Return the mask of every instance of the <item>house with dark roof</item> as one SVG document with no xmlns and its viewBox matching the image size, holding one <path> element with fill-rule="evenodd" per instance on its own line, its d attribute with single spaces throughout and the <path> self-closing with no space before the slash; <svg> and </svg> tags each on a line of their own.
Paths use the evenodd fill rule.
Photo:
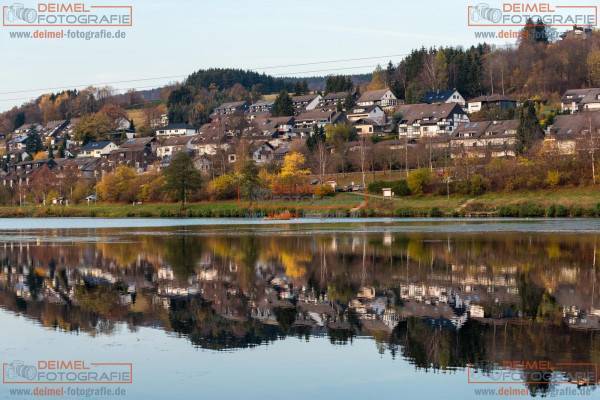
<svg viewBox="0 0 600 400">
<path fill-rule="evenodd" d="M 593 111 L 600 110 L 600 88 L 588 88 L 586 89 L 571 89 L 566 91 L 561 98 L 561 110 L 564 112 L 576 113 L 582 111 Z"/>
<path fill-rule="evenodd" d="M 505 110 L 513 108 L 517 108 L 518 104 L 517 100 L 511 97 L 499 94 L 494 94 L 490 95 L 480 96 L 469 100 L 467 106 L 468 113 L 473 113 L 481 111 L 485 109 L 494 108 Z"/>
<path fill-rule="evenodd" d="M 294 126 L 295 118 L 292 116 L 284 116 L 278 117 L 264 116 L 260 116 L 252 120 L 253 124 L 256 130 L 257 130 L 264 135 L 273 137 L 287 135 L 291 133 Z"/>
<path fill-rule="evenodd" d="M 295 117 L 295 128 L 311 128 L 315 125 L 322 127 L 329 124 L 334 124 L 341 121 L 345 118 L 343 114 L 335 111 L 328 111 L 314 110 L 304 112 Z"/>
<path fill-rule="evenodd" d="M 449 137 L 457 126 L 461 123 L 469 122 L 469 119 L 461 106 L 457 103 L 447 103 L 425 104 L 421 103 L 419 104 L 413 104 L 397 106 L 395 109 L 400 118 L 398 122 L 398 129 L 399 137 L 415 138 L 426 137 Z"/>
<path fill-rule="evenodd" d="M 252 152 L 252 158 L 257 165 L 266 164 L 273 160 L 276 148 L 267 141 L 259 144 Z"/>
<path fill-rule="evenodd" d="M 292 96 L 292 100 L 293 106 L 296 112 L 297 113 L 314 110 L 322 101 L 322 96 L 318 94 L 308 94 L 306 95 L 302 95 Z"/>
<path fill-rule="evenodd" d="M 193 135 L 197 133 L 196 129 L 192 126 L 188 124 L 184 123 L 173 123 L 161 128 L 156 130 L 156 137 L 163 136 L 174 136 L 189 135 Z"/>
<path fill-rule="evenodd" d="M 251 117 L 255 115 L 263 114 L 267 114 L 271 113 L 272 109 L 273 109 L 274 101 L 264 100 L 259 100 L 249 106 L 248 109 L 248 113 Z"/>
<path fill-rule="evenodd" d="M 336 110 L 338 104 L 344 104 L 346 99 L 349 95 L 355 96 L 355 93 L 345 91 L 343 92 L 331 92 L 326 94 L 322 99 L 319 104 L 318 108 L 324 109 L 326 108 L 331 111 Z"/>
<path fill-rule="evenodd" d="M 222 104 L 214 109 L 213 114 L 217 116 L 229 115 L 237 113 L 242 113 L 246 111 L 248 107 L 247 101 L 238 101 L 236 102 L 227 102 Z"/>
<path fill-rule="evenodd" d="M 367 91 L 362 94 L 357 101 L 357 105 L 366 107 L 371 106 L 378 105 L 384 109 L 390 107 L 396 106 L 398 104 L 398 100 L 391 90 L 388 88 L 383 88 L 385 89 Z"/>
<path fill-rule="evenodd" d="M 468 122 L 459 124 L 453 133 L 450 141 L 452 152 L 452 157 L 459 157 L 463 156 L 484 158 L 482 157 L 504 157 L 515 156 L 515 148 L 517 140 L 516 135 L 519 124 L 519 120 L 502 120 L 500 121 L 486 121 Z"/>
<path fill-rule="evenodd" d="M 125 142 L 117 149 L 110 152 L 107 157 L 109 164 L 109 168 L 115 168 L 119 165 L 126 165 L 140 171 L 145 171 L 150 165 L 156 161 L 155 150 L 156 142 L 156 138 L 152 137 L 144 137 L 138 138 L 129 139 Z"/>
<path fill-rule="evenodd" d="M 179 152 L 184 151 L 192 152 L 193 150 L 192 142 L 195 136 L 184 135 L 186 136 L 177 136 L 169 137 L 157 145 L 156 150 L 156 154 L 158 158 L 170 157 Z"/>
<path fill-rule="evenodd" d="M 555 152 L 559 154 L 574 154 L 577 150 L 578 145 L 586 147 L 589 145 L 590 133 L 595 137 L 600 137 L 600 113 L 596 112 L 582 112 L 582 113 L 562 115 L 556 116 L 552 124 L 547 128 L 543 146 L 544 152 Z"/>
<path fill-rule="evenodd" d="M 386 117 L 385 113 L 380 105 L 376 105 L 362 106 L 358 105 L 347 111 L 347 119 L 351 122 L 355 122 L 361 119 L 369 119 L 376 122 L 381 125 L 384 125 L 386 121 Z"/>
<path fill-rule="evenodd" d="M 89 142 L 82 147 L 78 157 L 94 157 L 98 158 L 103 156 L 107 156 L 111 151 L 115 150 L 119 147 L 111 141 L 93 141 Z"/>
<path fill-rule="evenodd" d="M 451 89 L 449 90 L 438 90 L 430 91 L 426 92 L 421 101 L 423 103 L 431 104 L 444 103 L 459 103 L 463 108 L 466 104 L 464 97 L 455 89 Z"/>
</svg>

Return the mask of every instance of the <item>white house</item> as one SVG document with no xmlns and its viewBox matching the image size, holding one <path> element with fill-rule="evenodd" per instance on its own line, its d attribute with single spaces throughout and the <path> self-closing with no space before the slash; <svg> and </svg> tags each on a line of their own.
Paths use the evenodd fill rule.
<svg viewBox="0 0 600 400">
<path fill-rule="evenodd" d="M 309 111 L 313 110 L 319 105 L 322 100 L 322 96 L 318 94 L 309 94 L 305 95 L 292 96 L 292 101 L 294 108 L 296 112 Z"/>
<path fill-rule="evenodd" d="M 192 126 L 184 123 L 173 123 L 161 128 L 156 130 L 156 137 L 165 136 L 176 136 L 189 135 L 193 135 L 197 133 L 196 129 Z"/>
<path fill-rule="evenodd" d="M 457 103 L 461 105 L 461 107 L 465 107 L 466 103 L 464 98 L 456 89 L 452 89 L 450 90 L 440 90 L 430 91 L 425 94 L 422 99 L 423 103 L 431 104 L 442 103 Z"/>
<path fill-rule="evenodd" d="M 81 151 L 78 155 L 78 157 L 94 157 L 98 158 L 108 154 L 114 150 L 118 149 L 117 145 L 110 141 L 98 141 L 96 142 L 89 142 L 82 147 Z"/>
<path fill-rule="evenodd" d="M 368 91 L 364 92 L 357 101 L 357 105 L 365 107 L 370 106 L 377 105 L 383 108 L 392 107 L 398 104 L 398 100 L 391 90 L 388 88 L 384 88 L 386 89 Z"/>
<path fill-rule="evenodd" d="M 473 113 L 478 112 L 486 108 L 494 107 L 499 109 L 504 110 L 512 108 L 516 108 L 518 103 L 516 99 L 506 96 L 498 94 L 495 94 L 487 96 L 480 96 L 469 100 L 468 102 L 467 109 L 469 114 Z"/>
<path fill-rule="evenodd" d="M 189 151 L 193 150 L 193 146 L 191 144 L 193 136 L 185 135 L 183 136 L 179 136 L 169 137 L 161 144 L 157 147 L 156 152 L 158 157 L 162 158 L 173 155 L 181 151 L 189 150 Z"/>
<path fill-rule="evenodd" d="M 372 105 L 368 106 L 357 106 L 355 107 L 347 113 L 347 119 L 352 122 L 355 122 L 361 119 L 368 119 L 376 122 L 381 125 L 385 124 L 386 120 L 386 116 L 384 110 L 378 105 Z"/>
<path fill-rule="evenodd" d="M 561 108 L 563 112 L 575 113 L 581 111 L 587 111 L 600 110 L 600 88 L 588 88 L 586 89 L 575 89 L 567 90 L 561 99 Z"/>
<path fill-rule="evenodd" d="M 399 137 L 410 137 L 414 138 L 423 137 L 449 136 L 460 123 L 469 122 L 469 118 L 465 113 L 462 107 L 457 103 L 437 103 L 435 104 L 418 104 L 402 105 L 397 108 L 397 112 L 401 115 L 401 119 L 398 124 Z"/>
</svg>

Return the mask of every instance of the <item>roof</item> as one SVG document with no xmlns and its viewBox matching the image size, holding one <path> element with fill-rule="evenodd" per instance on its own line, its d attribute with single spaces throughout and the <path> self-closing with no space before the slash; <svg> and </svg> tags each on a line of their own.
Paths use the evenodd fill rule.
<svg viewBox="0 0 600 400">
<path fill-rule="evenodd" d="M 383 111 L 379 105 L 370 105 L 368 106 L 356 106 L 351 110 L 352 111 L 347 113 L 348 116 L 352 115 L 369 113 L 376 109 L 380 109 L 383 113 Z"/>
<path fill-rule="evenodd" d="M 296 121 L 309 120 L 320 120 L 324 119 L 331 120 L 336 113 L 337 112 L 331 111 L 312 110 L 310 111 L 306 111 L 301 113 L 297 116 L 295 117 Z"/>
<path fill-rule="evenodd" d="M 503 101 L 512 102 L 516 102 L 517 100 L 511 97 L 499 94 L 494 94 L 490 95 L 486 95 L 480 96 L 473 98 L 468 101 L 469 103 L 476 102 L 494 102 Z"/>
<path fill-rule="evenodd" d="M 600 94 L 600 88 L 586 88 L 584 89 L 571 89 L 566 91 L 563 95 L 561 99 L 562 103 L 569 103 L 573 102 L 578 103 L 582 103 L 597 102 Z"/>
<path fill-rule="evenodd" d="M 317 96 L 318 98 L 318 94 L 306 94 L 308 95 L 303 95 L 293 96 L 292 98 L 292 102 L 296 103 L 309 102 L 313 101 Z"/>
<path fill-rule="evenodd" d="M 595 128 L 596 130 L 600 128 L 600 113 L 595 111 L 591 112 L 585 112 L 576 114 L 560 115 L 556 116 L 554 121 L 549 130 L 551 134 L 564 137 L 567 136 L 574 136 L 582 134 L 584 131 L 589 133 L 590 122 L 593 130 Z"/>
<path fill-rule="evenodd" d="M 113 152 L 124 151 L 132 151 L 141 150 L 153 141 L 155 139 L 152 137 L 144 137 L 138 138 L 129 139 L 125 142 L 116 150 Z"/>
<path fill-rule="evenodd" d="M 94 142 L 89 142 L 85 145 L 82 148 L 83 151 L 90 151 L 102 149 L 113 143 L 110 141 L 96 141 Z"/>
<path fill-rule="evenodd" d="M 485 134 L 497 137 L 500 136 L 513 136 L 513 133 L 509 133 L 509 131 L 516 131 L 519 125 L 519 120 L 515 119 L 511 120 L 487 121 L 479 121 L 463 123 L 459 124 L 453 133 L 453 139 L 459 139 L 464 137 L 467 132 L 469 138 L 478 138 Z"/>
<path fill-rule="evenodd" d="M 252 107 L 257 107 L 272 106 L 274 103 L 274 101 L 263 100 L 259 100 L 249 106 Z"/>
<path fill-rule="evenodd" d="M 440 120 L 447 118 L 456 111 L 462 112 L 462 109 L 458 103 L 452 103 L 441 103 L 429 104 L 425 103 L 402 105 L 399 106 L 394 109 L 402 115 L 402 123 L 409 125 L 411 125 L 418 121 L 427 120 L 427 122 L 436 123 Z"/>
<path fill-rule="evenodd" d="M 374 120 L 369 118 L 361 118 L 355 121 L 354 120 L 354 125 L 366 125 L 381 126 L 381 124 Z"/>
<path fill-rule="evenodd" d="M 178 130 L 183 129 L 194 130 L 194 127 L 188 124 L 184 123 L 171 123 L 166 126 L 158 129 L 156 130 Z"/>
<path fill-rule="evenodd" d="M 237 108 L 241 107 L 246 104 L 246 101 L 238 101 L 234 102 L 229 102 L 223 103 L 218 107 L 215 109 L 235 108 Z"/>
<path fill-rule="evenodd" d="M 346 91 L 347 92 L 334 92 L 328 93 L 324 96 L 324 100 L 331 100 L 344 99 L 351 93 Z"/>
<path fill-rule="evenodd" d="M 363 93 L 360 97 L 357 102 L 367 102 L 378 101 L 391 89 L 387 88 L 383 88 L 385 89 L 367 91 Z"/>
<path fill-rule="evenodd" d="M 162 146 L 184 146 L 193 140 L 192 139 L 196 136 L 178 136 L 176 137 L 170 137 L 165 140 L 162 144 Z"/>
<path fill-rule="evenodd" d="M 422 99 L 423 102 L 431 104 L 434 103 L 442 103 L 447 101 L 457 91 L 454 89 L 450 90 L 442 90 L 430 91 L 426 92 Z"/>
</svg>

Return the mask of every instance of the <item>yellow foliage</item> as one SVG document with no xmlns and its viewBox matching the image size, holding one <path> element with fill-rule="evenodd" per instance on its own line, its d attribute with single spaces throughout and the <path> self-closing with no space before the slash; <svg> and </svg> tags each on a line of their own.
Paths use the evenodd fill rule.
<svg viewBox="0 0 600 400">
<path fill-rule="evenodd" d="M 305 161 L 305 157 L 301 153 L 295 152 L 291 152 L 285 156 L 281 170 L 280 175 L 281 178 L 286 178 L 307 175 L 311 174 L 309 169 L 301 169 L 304 165 Z"/>
</svg>

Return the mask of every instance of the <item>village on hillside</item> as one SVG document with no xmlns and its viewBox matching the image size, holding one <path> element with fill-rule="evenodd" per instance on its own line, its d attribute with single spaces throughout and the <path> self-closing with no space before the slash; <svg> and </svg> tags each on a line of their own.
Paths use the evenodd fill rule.
<svg viewBox="0 0 600 400">
<path fill-rule="evenodd" d="M 326 89 L 310 90 L 306 82 L 297 81 L 294 90 L 279 90 L 251 96 L 253 100 L 223 101 L 208 110 L 202 103 L 190 103 L 182 114 L 175 97 L 191 97 L 184 87 L 174 88 L 166 104 L 160 104 L 144 114 L 144 128 L 140 129 L 130 111 L 108 100 L 96 114 L 43 122 L 27 122 L 24 116 L 14 118 L 16 128 L 12 131 L 0 132 L 1 150 L 0 183 L 14 203 L 58 203 L 105 200 L 96 190 L 96 185 L 120 166 L 126 166 L 139 175 L 161 173 L 179 152 L 188 154 L 196 169 L 208 183 L 239 170 L 248 161 L 271 174 L 279 172 L 286 157 L 291 154 L 301 154 L 297 167 L 305 167 L 312 186 L 330 186 L 332 191 L 366 190 L 365 173 L 378 171 L 405 172 L 427 168 L 439 182 L 469 180 L 478 169 L 496 159 L 507 160 L 533 153 L 540 157 L 574 157 L 581 160 L 591 158 L 594 165 L 594 152 L 600 131 L 600 87 L 567 88 L 552 109 L 547 100 L 538 96 L 522 96 L 504 94 L 504 69 L 501 86 L 492 82 L 489 92 L 471 97 L 457 89 L 431 89 L 422 92 L 415 102 L 410 86 L 402 90 L 407 98 L 401 98 L 394 82 L 381 79 L 382 71 L 374 71 L 371 83 L 356 84 L 344 76 L 330 76 Z M 362 173 L 362 180 L 343 188 L 331 175 L 349 172 Z M 195 97 L 212 95 L 217 92 L 212 83 L 207 89 L 202 88 Z M 60 94 L 39 101 L 40 110 L 49 100 L 59 104 Z M 570 38 L 574 43 L 588 40 L 592 32 Z M 39 186 L 44 195 L 27 198 Z M 439 61 L 439 53 L 432 53 L 434 67 Z M 192 123 L 190 116 L 207 114 Z M 52 198 L 44 187 L 52 184 Z M 445 87 L 453 80 L 444 74 Z M 187 82 L 201 78 L 193 73 Z M 555 178 L 555 185 L 568 178 Z M 389 189 L 380 195 L 393 196 Z M 156 200 L 147 195 L 143 200 Z M 540 180 L 552 180 L 550 175 Z M 238 90 L 236 83 L 230 91 Z"/>
</svg>

